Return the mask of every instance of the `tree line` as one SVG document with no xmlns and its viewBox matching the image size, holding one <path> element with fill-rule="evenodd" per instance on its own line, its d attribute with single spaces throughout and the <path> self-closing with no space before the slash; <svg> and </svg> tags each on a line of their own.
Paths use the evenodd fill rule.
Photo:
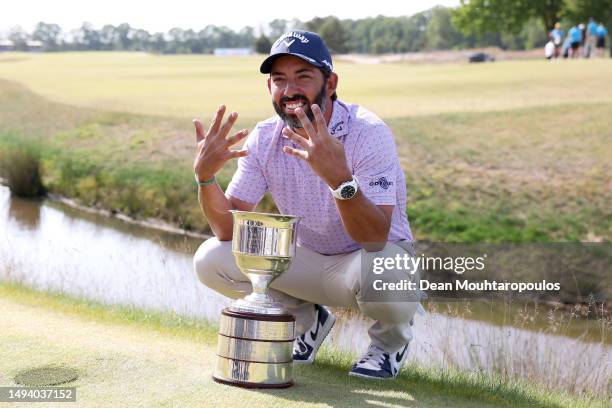
<svg viewBox="0 0 612 408">
<path fill-rule="evenodd" d="M 248 26 L 236 31 L 224 26 L 209 25 L 198 31 L 191 29 L 174 28 L 165 33 L 151 33 L 124 23 L 117 26 L 107 25 L 97 29 L 88 23 L 65 33 L 59 25 L 42 22 L 38 23 L 33 32 L 29 33 L 17 27 L 10 31 L 8 38 L 17 50 L 27 50 L 29 40 L 41 41 L 44 51 L 141 51 L 165 54 L 208 54 L 219 48 L 253 48 L 256 52 L 267 53 L 273 41 L 286 31 L 293 29 L 305 29 L 319 33 L 334 53 L 354 53 L 377 54 L 473 48 L 490 46 L 513 50 L 530 49 L 543 46 L 547 40 L 547 34 L 552 24 L 559 20 L 586 19 L 590 16 L 608 21 L 612 20 L 612 0 L 519 0 L 512 2 L 501 0 L 462 0 L 462 4 L 457 8 L 436 7 L 410 16 L 396 17 L 379 16 L 356 20 L 342 19 L 332 16 L 315 18 L 307 21 L 276 19 L 256 32 L 255 28 Z"/>
</svg>

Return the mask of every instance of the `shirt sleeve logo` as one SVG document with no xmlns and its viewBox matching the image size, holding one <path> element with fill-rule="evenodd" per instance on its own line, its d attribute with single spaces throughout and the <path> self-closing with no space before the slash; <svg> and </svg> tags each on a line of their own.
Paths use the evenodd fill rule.
<svg viewBox="0 0 612 408">
<path fill-rule="evenodd" d="M 386 177 L 380 177 L 377 181 L 373 181 L 369 183 L 369 186 L 379 186 L 383 189 L 386 190 L 390 187 L 389 186 L 393 185 L 393 182 L 386 179 Z"/>
</svg>

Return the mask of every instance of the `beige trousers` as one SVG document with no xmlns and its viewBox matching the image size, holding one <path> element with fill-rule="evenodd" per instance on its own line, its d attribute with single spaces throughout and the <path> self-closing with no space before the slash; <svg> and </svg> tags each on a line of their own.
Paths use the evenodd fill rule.
<svg viewBox="0 0 612 408">
<path fill-rule="evenodd" d="M 300 335 L 308 330 L 314 322 L 315 312 L 313 304 L 318 304 L 335 307 L 344 307 L 357 310 L 376 322 L 367 330 L 372 343 L 389 352 L 396 351 L 412 339 L 412 320 L 415 313 L 420 307 L 417 297 L 398 299 L 384 299 L 388 293 L 391 298 L 395 293 L 380 291 L 372 291 L 371 284 L 373 280 L 396 282 L 402 280 L 410 280 L 418 283 L 418 273 L 411 274 L 402 269 L 387 270 L 380 274 L 373 274 L 374 258 L 404 256 L 414 256 L 413 244 L 404 240 L 397 243 L 388 243 L 381 252 L 368 252 L 362 250 L 336 255 L 323 255 L 304 247 L 298 246 L 289 270 L 276 279 L 271 285 L 270 295 L 277 301 L 282 303 L 296 318 L 296 335 Z M 194 268 L 201 282 L 208 287 L 234 300 L 251 293 L 251 284 L 237 267 L 231 249 L 231 241 L 220 241 L 215 238 L 210 238 L 201 245 L 194 256 Z M 381 281 L 376 286 L 381 287 Z"/>
</svg>

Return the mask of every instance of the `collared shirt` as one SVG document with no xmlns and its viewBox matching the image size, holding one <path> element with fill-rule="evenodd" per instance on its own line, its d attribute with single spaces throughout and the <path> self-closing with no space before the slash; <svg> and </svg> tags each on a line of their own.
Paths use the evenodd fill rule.
<svg viewBox="0 0 612 408">
<path fill-rule="evenodd" d="M 362 248 L 345 230 L 333 197 L 327 184 L 317 176 L 306 162 L 282 151 L 284 146 L 301 148 L 282 134 L 285 123 L 277 116 L 257 124 L 246 140 L 245 147 L 250 153 L 238 160 L 238 168 L 226 190 L 226 194 L 252 204 L 258 203 L 266 192 L 270 192 L 280 212 L 302 217 L 298 226 L 298 244 L 323 254 L 347 253 Z M 337 100 L 333 104 L 332 115 L 328 125 L 329 133 L 343 142 L 348 166 L 359 182 L 359 187 L 367 198 L 376 205 L 394 205 L 388 241 L 413 240 L 406 213 L 406 183 L 396 150 L 393 134 L 387 125 L 374 114 L 357 105 L 346 104 Z"/>
<path fill-rule="evenodd" d="M 569 31 L 569 33 L 568 34 L 571 39 L 571 43 L 578 43 L 582 41 L 582 33 L 579 28 L 575 27 L 572 27 Z"/>
<path fill-rule="evenodd" d="M 550 33 L 554 43 L 558 45 L 559 44 L 561 44 L 561 41 L 564 34 L 563 30 L 555 28 Z"/>
</svg>

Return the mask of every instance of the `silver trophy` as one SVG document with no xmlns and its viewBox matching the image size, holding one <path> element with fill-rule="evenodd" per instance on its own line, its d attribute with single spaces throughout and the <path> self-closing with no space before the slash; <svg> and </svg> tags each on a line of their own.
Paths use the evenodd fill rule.
<svg viewBox="0 0 612 408">
<path fill-rule="evenodd" d="M 227 384 L 252 388 L 279 388 L 288 387 L 293 384 L 292 369 L 293 365 L 292 354 L 294 336 L 295 318 L 284 310 L 283 306 L 266 293 L 272 281 L 287 270 L 295 253 L 298 216 L 237 211 L 232 211 L 234 220 L 232 250 L 239 268 L 252 283 L 253 292 L 224 309 L 221 314 L 217 354 L 217 364 L 213 377 L 215 381 Z"/>
</svg>

